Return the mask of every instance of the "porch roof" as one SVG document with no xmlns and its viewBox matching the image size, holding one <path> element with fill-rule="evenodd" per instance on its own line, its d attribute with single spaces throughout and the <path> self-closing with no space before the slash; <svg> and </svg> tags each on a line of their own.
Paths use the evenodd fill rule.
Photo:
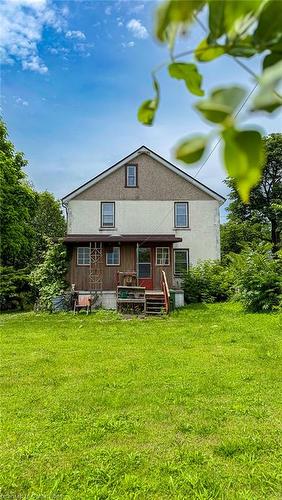
<svg viewBox="0 0 282 500">
<path fill-rule="evenodd" d="M 119 242 L 134 242 L 138 243 L 153 242 L 172 243 L 181 242 L 183 238 L 177 237 L 173 234 L 151 234 L 119 235 L 105 235 L 101 234 L 95 235 L 73 235 L 66 236 L 63 240 L 64 243 L 78 243 L 101 242 L 106 242 L 110 243 Z"/>
</svg>

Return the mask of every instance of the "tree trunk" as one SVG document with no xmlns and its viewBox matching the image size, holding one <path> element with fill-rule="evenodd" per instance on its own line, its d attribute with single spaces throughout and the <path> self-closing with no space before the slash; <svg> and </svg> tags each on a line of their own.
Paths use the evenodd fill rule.
<svg viewBox="0 0 282 500">
<path fill-rule="evenodd" d="M 280 230 L 278 226 L 277 221 L 276 219 L 271 219 L 271 238 L 273 246 L 272 250 L 274 254 L 276 252 L 277 252 L 280 246 Z"/>
</svg>

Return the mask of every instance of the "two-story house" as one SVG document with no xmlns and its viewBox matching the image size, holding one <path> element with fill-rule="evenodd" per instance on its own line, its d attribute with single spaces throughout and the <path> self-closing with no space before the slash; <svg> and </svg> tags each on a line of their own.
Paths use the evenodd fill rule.
<svg viewBox="0 0 282 500">
<path fill-rule="evenodd" d="M 99 288 L 104 291 L 115 291 L 119 273 L 135 271 L 139 285 L 153 290 L 160 289 L 160 271 L 165 270 L 169 287 L 180 287 L 182 273 L 190 266 L 207 259 L 220 259 L 220 231 L 219 208 L 225 201 L 223 197 L 199 182 L 145 146 L 143 146 L 129 155 L 63 198 L 62 202 L 67 212 L 67 236 L 64 241 L 68 245 L 71 255 L 70 268 L 68 278 L 70 283 L 75 285 L 77 290 L 86 291 Z"/>
</svg>

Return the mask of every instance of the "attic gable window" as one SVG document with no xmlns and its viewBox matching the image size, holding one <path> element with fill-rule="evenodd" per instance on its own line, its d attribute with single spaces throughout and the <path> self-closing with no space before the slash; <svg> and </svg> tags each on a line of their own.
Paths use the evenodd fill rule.
<svg viewBox="0 0 282 500">
<path fill-rule="evenodd" d="M 137 187 L 137 165 L 126 165 L 125 170 L 125 187 L 133 188 Z"/>
</svg>

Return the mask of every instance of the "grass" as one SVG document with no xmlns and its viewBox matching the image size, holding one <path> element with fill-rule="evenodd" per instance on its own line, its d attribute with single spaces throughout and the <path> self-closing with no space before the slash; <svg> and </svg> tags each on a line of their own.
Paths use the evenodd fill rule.
<svg viewBox="0 0 282 500">
<path fill-rule="evenodd" d="M 2 373 L 3 381 L 2 412 L 2 463 L 0 471 L 3 499 L 241 499 L 282 499 L 279 436 L 281 361 L 279 354 L 281 319 L 278 315 L 246 314 L 235 304 L 215 304 L 188 307 L 164 318 L 142 319 L 124 319 L 112 312 L 99 312 L 90 316 L 64 314 L 50 315 L 29 313 L 2 315 Z"/>
</svg>

